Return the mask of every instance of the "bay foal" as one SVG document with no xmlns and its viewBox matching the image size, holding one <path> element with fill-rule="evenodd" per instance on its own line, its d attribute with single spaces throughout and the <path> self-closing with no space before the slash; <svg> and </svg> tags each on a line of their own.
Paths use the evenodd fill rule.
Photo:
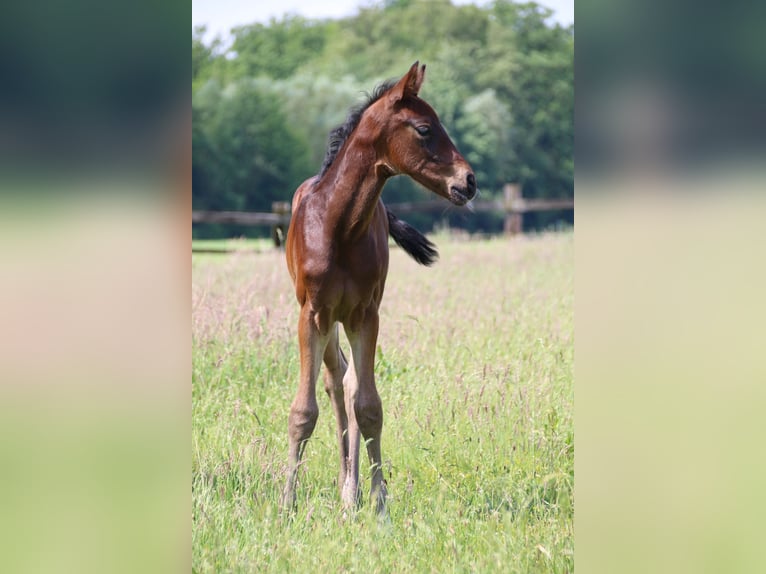
<svg viewBox="0 0 766 574">
<path fill-rule="evenodd" d="M 428 189 L 458 205 L 465 205 L 476 193 L 476 180 L 470 167 L 452 143 L 431 106 L 418 97 L 426 68 L 416 62 L 398 82 L 381 85 L 363 106 L 352 111 L 346 123 L 332 133 L 325 161 L 319 174 L 304 182 L 296 191 L 292 203 L 292 218 L 286 240 L 286 258 L 300 308 L 298 331 L 300 362 L 299 387 L 289 413 L 289 458 L 286 484 L 283 495 L 283 509 L 294 506 L 297 470 L 305 444 L 313 432 L 318 416 L 316 385 L 322 362 L 325 366 L 324 386 L 336 416 L 340 464 L 339 485 L 344 508 L 354 507 L 359 501 L 359 459 L 360 435 L 365 438 L 372 471 L 371 498 L 379 513 L 385 511 L 386 489 L 381 466 L 382 404 L 375 385 L 374 365 L 380 305 L 388 268 L 388 234 L 421 264 L 431 264 L 437 255 L 433 245 L 420 233 L 388 212 L 379 197 L 387 178 L 399 174 L 406 174 Z M 350 362 L 339 347 L 338 323 L 342 324 L 351 348 Z"/>
</svg>

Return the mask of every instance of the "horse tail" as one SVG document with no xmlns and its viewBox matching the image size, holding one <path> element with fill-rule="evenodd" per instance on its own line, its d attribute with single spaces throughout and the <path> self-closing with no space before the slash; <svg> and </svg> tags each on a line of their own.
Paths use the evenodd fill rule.
<svg viewBox="0 0 766 574">
<path fill-rule="evenodd" d="M 409 255 L 421 265 L 430 266 L 438 259 L 438 252 L 435 245 L 416 229 L 407 223 L 399 219 L 386 208 L 389 225 L 389 233 L 396 243 Z"/>
</svg>

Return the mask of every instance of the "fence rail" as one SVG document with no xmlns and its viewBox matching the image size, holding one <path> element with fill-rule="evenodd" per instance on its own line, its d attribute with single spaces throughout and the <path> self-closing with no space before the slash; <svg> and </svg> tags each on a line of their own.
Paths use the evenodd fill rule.
<svg viewBox="0 0 766 574">
<path fill-rule="evenodd" d="M 522 219 L 524 213 L 539 211 L 575 209 L 573 198 L 563 199 L 527 199 L 522 197 L 520 184 L 506 184 L 503 189 L 503 199 L 497 200 L 476 201 L 472 203 L 472 210 L 479 212 L 504 212 L 504 234 L 515 235 L 522 233 Z M 269 225 L 272 229 L 272 238 L 277 246 L 282 244 L 290 219 L 290 204 L 286 202 L 274 202 L 271 213 L 224 211 L 192 211 L 192 222 L 199 224 L 211 223 L 247 225 Z M 442 211 L 449 205 L 442 200 L 432 200 L 428 201 L 405 202 L 388 205 L 395 214 Z"/>
</svg>

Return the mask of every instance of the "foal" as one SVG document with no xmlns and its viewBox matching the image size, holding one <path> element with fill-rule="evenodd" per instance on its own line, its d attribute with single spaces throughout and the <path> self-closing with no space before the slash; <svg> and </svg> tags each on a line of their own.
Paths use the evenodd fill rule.
<svg viewBox="0 0 766 574">
<path fill-rule="evenodd" d="M 420 233 L 388 212 L 379 197 L 386 181 L 392 175 L 405 174 L 456 205 L 465 205 L 477 193 L 474 174 L 445 132 L 434 110 L 418 96 L 426 68 L 416 62 L 398 82 L 381 85 L 365 105 L 353 111 L 344 125 L 333 132 L 325 161 L 319 174 L 303 183 L 296 191 L 292 203 L 292 218 L 286 240 L 286 259 L 300 309 L 298 328 L 300 363 L 299 387 L 289 413 L 289 461 L 282 507 L 294 506 L 297 469 L 305 444 L 313 432 L 318 415 L 315 386 L 322 362 L 326 366 L 324 384 L 336 417 L 340 462 L 339 487 L 344 508 L 355 506 L 359 499 L 359 457 L 360 433 L 365 439 L 372 470 L 371 498 L 379 513 L 385 511 L 386 490 L 381 467 L 381 436 L 383 415 L 374 375 L 374 362 L 379 322 L 378 312 L 388 269 L 388 234 L 420 263 L 430 265 L 437 254 L 432 244 Z M 351 348 L 351 358 L 348 362 L 339 346 L 338 323 L 342 323 Z"/>
</svg>

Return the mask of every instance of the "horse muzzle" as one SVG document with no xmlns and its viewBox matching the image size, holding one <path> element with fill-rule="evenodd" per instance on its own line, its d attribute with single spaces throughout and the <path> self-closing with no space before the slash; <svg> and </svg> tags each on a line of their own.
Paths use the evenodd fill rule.
<svg viewBox="0 0 766 574">
<path fill-rule="evenodd" d="M 449 199 L 456 205 L 462 206 L 475 197 L 477 189 L 476 182 L 474 174 L 469 172 L 465 179 L 464 185 L 451 185 L 449 189 Z"/>
</svg>

